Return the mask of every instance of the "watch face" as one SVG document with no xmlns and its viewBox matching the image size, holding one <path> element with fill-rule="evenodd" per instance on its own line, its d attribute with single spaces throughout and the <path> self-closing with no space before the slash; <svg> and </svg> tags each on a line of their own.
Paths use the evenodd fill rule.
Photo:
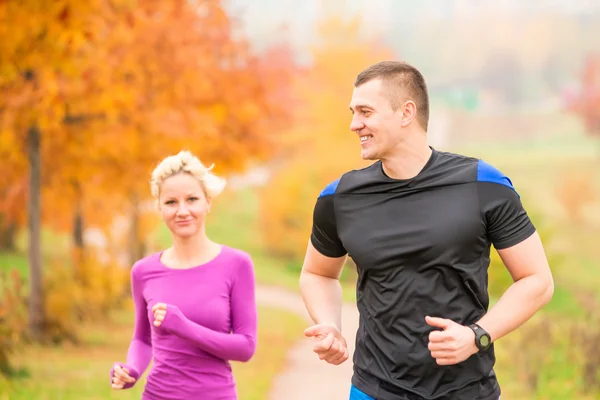
<svg viewBox="0 0 600 400">
<path fill-rule="evenodd" d="M 490 340 L 488 336 L 487 335 L 483 335 L 480 339 L 480 343 L 483 347 L 487 347 L 490 343 Z"/>
</svg>

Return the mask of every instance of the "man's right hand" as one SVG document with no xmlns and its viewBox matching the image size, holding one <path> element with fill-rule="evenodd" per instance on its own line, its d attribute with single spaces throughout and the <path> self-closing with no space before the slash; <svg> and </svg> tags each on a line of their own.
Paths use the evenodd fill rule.
<svg viewBox="0 0 600 400">
<path fill-rule="evenodd" d="M 341 333 L 335 326 L 327 324 L 318 324 L 308 328 L 304 332 L 305 336 L 314 338 L 316 342 L 312 350 L 318 355 L 320 359 L 334 365 L 339 365 L 349 358 L 346 341 L 341 334 Z"/>
</svg>

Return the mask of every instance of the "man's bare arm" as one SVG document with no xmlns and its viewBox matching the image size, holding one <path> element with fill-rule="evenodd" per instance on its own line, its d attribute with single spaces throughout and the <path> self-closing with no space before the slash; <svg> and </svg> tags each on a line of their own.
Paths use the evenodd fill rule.
<svg viewBox="0 0 600 400">
<path fill-rule="evenodd" d="M 315 324 L 328 324 L 336 326 L 339 331 L 341 331 L 342 297 L 342 292 L 339 280 L 347 255 L 336 258 L 327 257 L 317 251 L 309 240 L 304 262 L 300 277 L 300 288 L 303 299 L 310 316 Z"/>
<path fill-rule="evenodd" d="M 477 323 L 489 333 L 493 341 L 506 335 L 522 325 L 528 320 L 540 309 L 552 299 L 554 288 L 552 275 L 542 243 L 537 232 L 525 240 L 510 248 L 498 250 L 499 255 L 513 278 L 514 282 L 506 291 L 494 307 Z"/>
</svg>

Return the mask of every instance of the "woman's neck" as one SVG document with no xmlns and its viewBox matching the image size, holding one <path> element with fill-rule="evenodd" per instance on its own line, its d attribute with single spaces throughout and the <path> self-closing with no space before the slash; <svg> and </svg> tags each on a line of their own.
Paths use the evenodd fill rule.
<svg viewBox="0 0 600 400">
<path fill-rule="evenodd" d="M 185 267 L 189 267 L 202 264 L 214 258 L 220 252 L 220 245 L 214 242 L 207 237 L 205 233 L 186 238 L 173 237 L 173 243 L 171 248 L 166 250 L 168 259 L 173 263 L 177 264 L 180 268 Z"/>
</svg>

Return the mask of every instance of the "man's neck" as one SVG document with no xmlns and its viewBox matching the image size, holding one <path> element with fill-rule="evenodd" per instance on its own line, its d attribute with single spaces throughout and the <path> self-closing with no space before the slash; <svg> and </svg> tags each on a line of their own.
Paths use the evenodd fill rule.
<svg viewBox="0 0 600 400">
<path fill-rule="evenodd" d="M 396 148 L 394 154 L 388 157 L 382 158 L 382 166 L 384 171 L 387 176 L 393 179 L 411 179 L 418 175 L 425 166 L 431 157 L 432 151 L 425 139 L 421 141 L 410 143 L 403 143 Z"/>
</svg>

